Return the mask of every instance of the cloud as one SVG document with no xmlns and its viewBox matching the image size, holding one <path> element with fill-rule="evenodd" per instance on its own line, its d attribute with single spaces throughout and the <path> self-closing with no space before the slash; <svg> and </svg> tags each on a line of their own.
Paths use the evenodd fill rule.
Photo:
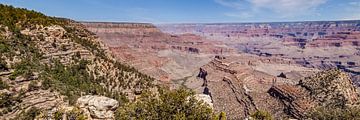
<svg viewBox="0 0 360 120">
<path fill-rule="evenodd" d="M 360 6 L 360 2 L 356 2 L 352 1 L 354 2 L 349 2 L 349 5 L 356 6 Z"/>
<path fill-rule="evenodd" d="M 243 5 L 244 0 L 215 0 L 215 2 L 220 4 L 224 6 L 230 7 L 238 9 L 241 9 Z"/>
<path fill-rule="evenodd" d="M 269 11 L 277 14 L 283 17 L 291 17 L 313 13 L 320 5 L 324 4 L 329 0 L 216 0 L 214 1 L 224 6 L 230 7 L 234 8 L 238 10 L 243 10 L 250 12 L 255 13 L 263 11 Z"/>
<path fill-rule="evenodd" d="M 345 16 L 344 20 L 359 20 L 360 18 L 360 1 L 356 2 L 350 2 L 348 3 L 349 5 L 346 10 L 348 14 L 349 12 L 350 14 L 346 16 Z"/>
<path fill-rule="evenodd" d="M 225 13 L 226 16 L 239 18 L 243 19 L 247 19 L 255 16 L 251 13 L 247 12 L 239 12 L 237 13 Z"/>
</svg>

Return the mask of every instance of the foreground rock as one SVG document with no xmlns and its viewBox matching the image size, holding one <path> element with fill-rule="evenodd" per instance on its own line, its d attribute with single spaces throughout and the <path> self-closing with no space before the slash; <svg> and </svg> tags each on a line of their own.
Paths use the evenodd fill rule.
<svg viewBox="0 0 360 120">
<path fill-rule="evenodd" d="M 106 97 L 100 96 L 94 96 L 89 95 L 81 97 L 80 97 L 77 101 L 78 106 L 84 111 L 84 113 L 88 115 L 88 118 L 97 119 L 114 119 L 114 112 L 119 105 L 118 101 Z"/>
<path fill-rule="evenodd" d="M 306 117 L 306 113 L 310 112 L 310 111 L 320 107 L 337 108 L 344 108 L 355 105 L 358 101 L 359 98 L 357 89 L 354 87 L 352 82 L 348 75 L 338 70 L 327 70 L 329 71 L 324 71 L 312 76 L 302 79 L 297 85 L 281 84 L 283 85 L 278 84 L 273 86 L 268 93 L 280 100 L 284 105 L 284 111 L 287 111 L 290 116 L 297 118 L 302 118 Z"/>
<path fill-rule="evenodd" d="M 197 100 L 202 101 L 206 104 L 210 106 L 209 107 L 213 109 L 213 105 L 212 100 L 210 95 L 202 94 L 196 94 L 195 97 Z"/>
</svg>

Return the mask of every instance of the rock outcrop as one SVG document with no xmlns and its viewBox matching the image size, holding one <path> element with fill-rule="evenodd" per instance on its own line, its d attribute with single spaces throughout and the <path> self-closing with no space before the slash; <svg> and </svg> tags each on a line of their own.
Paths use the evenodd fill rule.
<svg viewBox="0 0 360 120">
<path fill-rule="evenodd" d="M 245 119 L 258 110 L 264 110 L 268 111 L 275 116 L 279 118 L 286 116 L 287 115 L 280 111 L 282 110 L 281 103 L 272 97 L 266 91 L 272 87 L 273 79 L 276 77 L 253 69 L 246 60 L 235 57 L 221 57 L 225 59 L 220 59 L 216 58 L 208 64 L 201 67 L 198 76 L 198 80 L 203 80 L 205 84 L 202 84 L 203 92 L 201 93 L 211 96 L 212 103 L 215 111 L 218 112 L 224 112 L 227 114 L 227 118 L 232 119 Z"/>
<path fill-rule="evenodd" d="M 299 119 L 306 118 L 306 114 L 311 111 L 319 107 L 338 108 L 345 108 L 349 106 L 356 105 L 359 101 L 359 94 L 348 75 L 338 70 L 329 70 L 320 72 L 315 75 L 302 79 L 297 85 L 283 84 L 277 84 L 271 87 L 268 92 L 274 97 L 280 100 L 284 105 L 284 110 L 290 115 L 294 117 Z"/>
<path fill-rule="evenodd" d="M 78 99 L 77 101 L 77 105 L 83 110 L 86 115 L 87 113 L 88 118 L 95 119 L 115 119 L 114 114 L 114 112 L 119 105 L 118 101 L 117 101 L 113 99 L 102 96 L 96 96 L 86 95 L 88 96 L 83 96 Z"/>
</svg>

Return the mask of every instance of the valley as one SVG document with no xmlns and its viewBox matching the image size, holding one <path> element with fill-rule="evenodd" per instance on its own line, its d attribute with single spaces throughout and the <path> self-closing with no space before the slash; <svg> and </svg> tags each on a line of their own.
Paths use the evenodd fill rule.
<svg viewBox="0 0 360 120">
<path fill-rule="evenodd" d="M 257 23 L 189 24 L 164 24 L 156 25 L 144 23 L 110 23 L 88 22 L 82 23 L 91 31 L 98 35 L 103 42 L 108 46 L 117 59 L 157 79 L 162 83 L 174 89 L 184 87 L 193 90 L 212 106 L 216 112 L 226 112 L 229 119 L 241 119 L 249 116 L 258 110 L 267 111 L 276 118 L 284 118 L 289 117 L 302 118 L 299 112 L 289 113 L 284 112 L 287 104 L 272 95 L 272 89 L 279 89 L 274 87 L 280 85 L 297 86 L 303 78 L 310 77 L 321 71 L 336 68 L 348 73 L 352 77 L 343 79 L 351 80 L 349 84 L 359 85 L 360 59 L 360 46 L 356 43 L 360 42 L 360 21 L 327 21 L 322 22 Z M 275 94 L 287 94 L 282 91 Z"/>
<path fill-rule="evenodd" d="M 163 24 L 124 22 L 80 22 L 66 18 L 50 17 L 36 11 L 0 4 L 0 119 L 9 120 L 115 120 L 171 120 L 175 119 L 206 120 L 242 120 L 303 119 L 358 119 L 360 115 L 360 20 L 337 21 L 272 22 L 266 23 L 199 23 Z"/>
</svg>

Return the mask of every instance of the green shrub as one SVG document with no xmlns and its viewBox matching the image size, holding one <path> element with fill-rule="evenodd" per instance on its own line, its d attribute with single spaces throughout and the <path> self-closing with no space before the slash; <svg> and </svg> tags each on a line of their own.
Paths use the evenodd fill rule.
<svg viewBox="0 0 360 120">
<path fill-rule="evenodd" d="M 312 110 L 309 114 L 308 112 L 308 117 L 314 120 L 360 120 L 360 107 L 356 107 L 342 108 L 331 108 L 322 107 Z"/>
<path fill-rule="evenodd" d="M 11 6 L 0 4 L 0 11 L 2 11 L 0 14 L 0 24 L 2 24 L 8 26 L 11 31 L 14 32 L 19 32 L 19 29 L 22 27 L 31 28 L 36 24 L 48 26 L 49 25 L 57 23 L 57 22 L 54 18 L 48 17 L 38 12 L 28 10 L 20 8 L 15 8 Z M 16 23 L 18 24 L 13 24 Z"/>
<path fill-rule="evenodd" d="M 41 73 L 42 84 L 41 88 L 44 89 L 50 89 L 48 88 L 55 90 L 59 92 L 63 95 L 67 96 L 67 100 L 71 103 L 69 104 L 74 104 L 79 96 L 81 96 L 81 94 L 89 94 L 102 95 L 113 98 L 118 99 L 116 100 L 126 101 L 125 96 L 126 95 L 120 94 L 115 94 L 105 88 L 101 85 L 99 80 L 95 80 L 92 74 L 89 73 L 87 69 L 87 65 L 91 62 L 81 59 L 83 60 L 79 60 L 77 63 L 70 65 L 66 66 L 62 64 L 61 64 L 59 60 L 55 60 L 53 61 L 54 65 L 49 66 L 45 67 L 45 71 L 42 75 Z"/>
<path fill-rule="evenodd" d="M 13 106 L 17 103 L 21 102 L 21 97 L 23 96 L 19 95 L 15 95 L 6 93 L 2 93 L 1 95 L 0 93 L 0 108 L 9 108 Z"/>
<path fill-rule="evenodd" d="M 214 116 L 212 120 L 227 120 L 226 113 L 225 112 L 221 112 L 221 113 L 215 116 Z"/>
<path fill-rule="evenodd" d="M 37 108 L 33 107 L 30 108 L 30 109 L 24 112 L 24 111 L 17 116 L 16 116 L 14 120 L 34 120 L 37 116 L 41 114 L 41 110 Z"/>
<path fill-rule="evenodd" d="M 211 119 L 212 115 L 212 110 L 206 105 L 201 102 L 197 101 L 194 97 L 194 93 L 190 91 L 185 89 L 174 90 L 160 89 L 160 95 L 158 99 L 155 95 L 147 92 L 142 94 L 140 99 L 136 102 L 130 103 L 124 106 L 118 108 L 116 115 L 116 119 L 118 120 L 139 119 L 137 120 L 158 119 L 166 120 L 179 119 L 200 119 L 198 120 L 207 119 Z"/>
<path fill-rule="evenodd" d="M 36 81 L 31 81 L 28 85 L 28 90 L 31 91 L 38 90 L 39 89 L 38 82 Z"/>
<path fill-rule="evenodd" d="M 84 115 L 80 109 L 78 108 L 74 108 L 74 109 L 67 113 L 66 112 L 67 116 L 67 119 L 70 120 L 87 120 L 87 117 L 85 116 Z"/>
<path fill-rule="evenodd" d="M 4 71 L 8 70 L 7 63 L 6 61 L 1 58 L 1 53 L 0 56 L 0 72 L 3 71 Z"/>
<path fill-rule="evenodd" d="M 0 90 L 7 89 L 9 88 L 9 85 L 0 78 Z"/>
<path fill-rule="evenodd" d="M 36 66 L 32 60 L 28 59 L 23 59 L 21 62 L 16 64 L 14 69 L 15 69 L 9 77 L 9 79 L 14 80 L 17 78 L 15 77 L 22 76 L 26 79 L 31 79 L 29 78 L 33 76 L 33 72 Z"/>
<path fill-rule="evenodd" d="M 63 110 L 60 110 L 56 111 L 53 115 L 55 120 L 62 120 L 63 118 L 64 113 L 65 114 Z"/>
<path fill-rule="evenodd" d="M 266 111 L 259 110 L 254 113 L 250 115 L 254 120 L 273 120 L 273 118 L 270 113 L 269 113 Z"/>
</svg>

